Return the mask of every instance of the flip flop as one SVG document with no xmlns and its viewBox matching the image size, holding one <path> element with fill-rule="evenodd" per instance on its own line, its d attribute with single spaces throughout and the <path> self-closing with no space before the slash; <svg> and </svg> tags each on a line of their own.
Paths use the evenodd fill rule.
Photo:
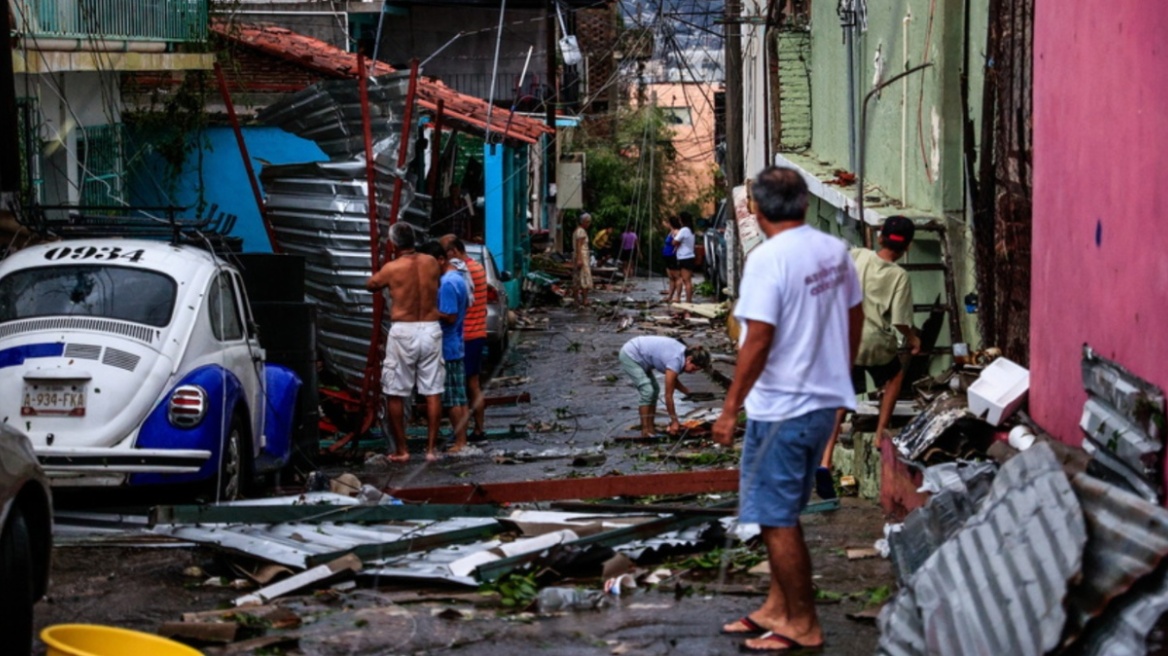
<svg viewBox="0 0 1168 656">
<path fill-rule="evenodd" d="M 790 656 L 823 652 L 826 643 L 821 643 L 817 645 L 804 645 L 784 635 L 768 631 L 756 639 L 765 642 L 764 646 L 755 647 L 743 642 L 739 647 L 740 651 L 751 653 L 778 653 Z"/>
<path fill-rule="evenodd" d="M 760 625 L 748 615 L 746 615 L 736 620 L 732 624 L 745 627 L 745 630 L 728 630 L 724 627 L 721 631 L 722 635 L 744 636 L 748 637 L 761 635 L 769 632 L 766 628 Z"/>
</svg>

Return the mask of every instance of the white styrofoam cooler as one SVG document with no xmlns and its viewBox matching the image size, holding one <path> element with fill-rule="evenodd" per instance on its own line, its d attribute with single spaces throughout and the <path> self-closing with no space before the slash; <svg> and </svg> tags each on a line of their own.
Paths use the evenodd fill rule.
<svg viewBox="0 0 1168 656">
<path fill-rule="evenodd" d="M 968 388 L 968 400 L 970 412 L 979 417 L 983 417 L 990 424 L 996 426 L 1016 411 L 1026 398 L 1030 380 L 1029 371 L 1021 366 L 1005 358 L 998 358 L 984 369 L 979 378 Z"/>
</svg>

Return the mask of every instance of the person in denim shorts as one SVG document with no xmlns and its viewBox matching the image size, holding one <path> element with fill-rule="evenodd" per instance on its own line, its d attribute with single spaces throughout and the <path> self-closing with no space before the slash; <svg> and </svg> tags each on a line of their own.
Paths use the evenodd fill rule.
<svg viewBox="0 0 1168 656">
<path fill-rule="evenodd" d="M 721 627 L 724 633 L 745 637 L 763 634 L 742 643 L 745 651 L 777 652 L 822 649 L 824 636 L 814 605 L 810 558 L 798 519 L 810 496 L 815 473 L 840 408 L 855 408 L 850 372 L 863 321 L 861 287 L 845 243 L 804 223 L 809 191 L 798 171 L 771 166 L 760 173 L 752 187 L 755 215 L 767 240 L 752 252 L 746 262 L 735 316 L 744 327 L 734 379 L 713 432 L 716 443 L 731 445 L 741 407 L 746 406 L 747 424 L 740 468 L 740 522 L 760 524 L 771 570 L 770 592 L 761 607 Z"/>
</svg>

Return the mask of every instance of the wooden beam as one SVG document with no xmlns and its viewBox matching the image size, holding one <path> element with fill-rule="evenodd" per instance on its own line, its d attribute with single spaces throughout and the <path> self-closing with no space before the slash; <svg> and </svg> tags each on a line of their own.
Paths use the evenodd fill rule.
<svg viewBox="0 0 1168 656">
<path fill-rule="evenodd" d="M 576 479 L 562 479 L 542 481 L 389 489 L 389 493 L 401 500 L 456 504 L 508 503 L 635 496 L 729 492 L 738 491 L 739 471 L 734 469 L 638 475 L 621 475 Z"/>
</svg>

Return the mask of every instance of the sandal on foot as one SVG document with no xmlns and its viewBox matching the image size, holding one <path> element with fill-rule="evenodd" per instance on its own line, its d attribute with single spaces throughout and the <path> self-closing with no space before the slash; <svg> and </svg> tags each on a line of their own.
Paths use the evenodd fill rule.
<svg viewBox="0 0 1168 656">
<path fill-rule="evenodd" d="M 824 649 L 824 642 L 817 645 L 804 645 L 784 635 L 768 631 L 756 639 L 765 643 L 759 646 L 751 646 L 744 642 L 740 645 L 740 651 L 751 653 L 778 653 L 790 656 L 806 654 L 821 653 Z"/>
<path fill-rule="evenodd" d="M 769 631 L 752 619 L 749 615 L 746 615 L 729 624 L 736 627 L 743 627 L 732 630 L 723 627 L 721 631 L 722 635 L 747 636 L 755 636 L 764 634 Z"/>
</svg>

